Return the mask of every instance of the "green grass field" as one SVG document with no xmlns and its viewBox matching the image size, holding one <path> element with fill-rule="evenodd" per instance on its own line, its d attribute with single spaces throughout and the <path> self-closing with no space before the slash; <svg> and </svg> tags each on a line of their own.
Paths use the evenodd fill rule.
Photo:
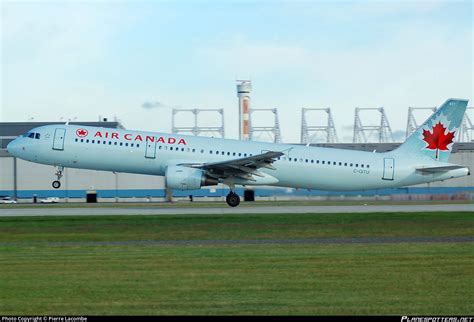
<svg viewBox="0 0 474 322">
<path fill-rule="evenodd" d="M 152 314 L 312 314 L 472 315 L 474 311 L 474 243 L 324 244 L 285 244 L 281 243 L 247 244 L 142 244 L 135 241 L 204 240 L 267 240 L 342 237 L 424 237 L 474 236 L 474 213 L 405 213 L 401 214 L 344 214 L 197 216 L 149 216 L 0 218 L 0 314 L 7 315 Z M 95 242 L 108 242 L 125 242 L 114 245 L 99 245 Z"/>
</svg>

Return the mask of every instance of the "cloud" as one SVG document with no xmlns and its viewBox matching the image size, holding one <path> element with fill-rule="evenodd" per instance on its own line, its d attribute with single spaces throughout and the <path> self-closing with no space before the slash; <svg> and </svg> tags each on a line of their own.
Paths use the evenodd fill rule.
<svg viewBox="0 0 474 322">
<path fill-rule="evenodd" d="M 294 113 L 295 106 L 330 106 L 341 138 L 348 136 L 352 131 L 352 126 L 343 129 L 343 124 L 353 124 L 354 107 L 385 107 L 392 129 L 405 129 L 407 106 L 437 106 L 450 97 L 472 98 L 473 93 L 472 62 L 472 29 L 454 24 L 439 24 L 429 20 L 419 20 L 393 27 L 389 25 L 385 30 L 382 38 L 369 38 L 379 36 L 376 32 L 362 43 L 353 45 L 350 41 L 345 45 L 335 46 L 320 44 L 309 46 L 296 42 L 284 42 L 273 40 L 262 41 L 243 36 L 239 37 L 235 36 L 217 43 L 205 44 L 195 52 L 197 60 L 207 66 L 212 66 L 221 73 L 245 75 L 250 75 L 260 89 L 255 91 L 255 105 L 262 101 L 277 108 L 285 123 L 281 128 L 286 141 L 292 133 L 286 133 L 288 123 L 297 124 L 298 120 Z M 394 132 L 394 139 L 401 142 L 404 138 L 404 131 Z M 288 95 L 273 90 L 285 89 Z M 364 124 L 370 124 L 368 117 L 364 117 Z"/>
<path fill-rule="evenodd" d="M 9 3 L 3 4 L 2 23 L 5 27 L 1 34 L 3 45 L 9 48 L 5 55 L 8 62 L 21 64 L 27 62 L 33 62 L 42 66 L 53 67 L 53 71 L 62 71 L 66 68 L 73 68 L 89 64 L 105 57 L 107 50 L 106 44 L 108 39 L 119 32 L 121 25 L 117 23 L 123 21 L 123 15 L 117 9 L 99 10 L 95 7 L 87 4 L 75 3 L 58 4 L 54 3 Z"/>
<path fill-rule="evenodd" d="M 161 102 L 157 101 L 151 102 L 153 101 L 147 101 L 142 104 L 141 105 L 142 108 L 147 109 L 162 108 L 164 108 L 169 107 Z"/>
<path fill-rule="evenodd" d="M 225 71 L 229 70 L 233 71 L 237 71 L 242 75 L 264 75 L 276 71 L 300 69 L 304 69 L 307 64 L 310 63 L 311 56 L 305 48 L 298 46 L 278 44 L 276 43 L 253 43 L 241 35 L 235 35 L 232 40 L 211 46 L 198 48 L 196 51 L 197 60 L 201 60 L 211 62 L 213 66 Z"/>
<path fill-rule="evenodd" d="M 397 130 L 392 133 L 392 135 L 395 143 L 396 142 L 404 142 L 406 138 L 406 131 L 401 130 Z"/>
<path fill-rule="evenodd" d="M 278 107 L 284 141 L 298 141 L 301 107 L 331 107 L 340 138 L 352 139 L 352 126 L 354 122 L 354 107 L 385 107 L 392 129 L 405 129 L 407 106 L 434 106 L 453 96 L 474 99 L 472 29 L 472 5 L 468 2 L 439 2 L 435 0 L 403 0 L 396 2 L 386 0 L 320 2 L 316 1 L 282 2 L 276 5 L 265 0 L 263 6 L 252 5 L 252 10 L 243 15 L 236 6 L 218 6 L 207 13 L 198 12 L 200 26 L 192 29 L 196 16 L 188 14 L 193 7 L 160 5 L 102 2 L 8 2 L 2 3 L 1 28 L 3 94 L 0 113 L 7 120 L 22 119 L 27 115 L 55 118 L 54 107 L 62 109 L 66 115 L 91 118 L 97 113 L 117 114 L 136 128 L 147 126 L 169 129 L 171 119 L 163 116 L 150 125 L 142 113 L 168 112 L 173 106 L 162 102 L 175 102 L 186 107 L 224 107 L 226 115 L 226 133 L 237 133 L 235 83 L 235 78 L 244 77 L 253 81 L 252 107 Z M 255 8 L 267 14 L 255 20 Z M 166 26 L 156 15 L 169 16 Z M 159 101 L 153 99 L 153 93 L 159 92 Z M 222 20 L 210 18 L 222 13 Z M 364 124 L 370 124 L 369 119 L 364 119 Z"/>
</svg>

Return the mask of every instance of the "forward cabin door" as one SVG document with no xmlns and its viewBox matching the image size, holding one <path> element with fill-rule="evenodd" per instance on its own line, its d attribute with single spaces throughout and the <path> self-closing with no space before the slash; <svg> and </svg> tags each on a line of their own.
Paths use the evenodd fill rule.
<svg viewBox="0 0 474 322">
<path fill-rule="evenodd" d="M 394 159 L 392 158 L 384 158 L 384 163 L 383 180 L 394 180 Z"/>
<path fill-rule="evenodd" d="M 55 130 L 53 142 L 53 149 L 56 150 L 64 150 L 64 144 L 66 129 L 59 128 L 55 129 Z"/>
<path fill-rule="evenodd" d="M 152 159 L 156 157 L 156 146 L 157 142 L 156 141 L 152 142 L 151 141 L 147 141 L 146 143 L 146 147 L 145 156 L 146 158 L 150 158 Z"/>
</svg>

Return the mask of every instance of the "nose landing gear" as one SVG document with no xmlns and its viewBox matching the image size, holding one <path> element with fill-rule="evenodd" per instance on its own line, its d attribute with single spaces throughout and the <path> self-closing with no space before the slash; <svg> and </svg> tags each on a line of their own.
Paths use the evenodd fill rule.
<svg viewBox="0 0 474 322">
<path fill-rule="evenodd" d="M 60 166 L 58 166 L 55 175 L 57 176 L 57 180 L 56 180 L 52 182 L 52 187 L 55 189 L 59 189 L 61 186 L 61 184 L 59 180 L 62 178 L 63 174 L 64 167 Z"/>
<path fill-rule="evenodd" d="M 59 189 L 61 185 L 60 181 L 58 180 L 56 180 L 52 182 L 52 187 L 55 189 Z"/>
</svg>

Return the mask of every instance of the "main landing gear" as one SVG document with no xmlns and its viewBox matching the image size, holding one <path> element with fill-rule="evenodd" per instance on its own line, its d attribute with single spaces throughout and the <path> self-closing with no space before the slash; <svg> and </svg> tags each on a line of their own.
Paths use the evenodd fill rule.
<svg viewBox="0 0 474 322">
<path fill-rule="evenodd" d="M 57 180 L 56 180 L 52 182 L 52 187 L 55 189 L 59 189 L 61 186 L 61 184 L 59 180 L 62 178 L 63 174 L 64 167 L 60 166 L 58 166 L 55 175 L 57 176 Z"/>
<path fill-rule="evenodd" d="M 240 203 L 240 198 L 235 192 L 231 191 L 230 191 L 226 198 L 226 200 L 227 204 L 231 207 L 237 207 Z"/>
<path fill-rule="evenodd" d="M 226 200 L 227 204 L 231 207 L 237 207 L 240 203 L 240 197 L 235 192 L 235 184 L 232 182 L 223 182 L 229 186 L 230 190 L 229 194 L 226 196 Z"/>
</svg>

